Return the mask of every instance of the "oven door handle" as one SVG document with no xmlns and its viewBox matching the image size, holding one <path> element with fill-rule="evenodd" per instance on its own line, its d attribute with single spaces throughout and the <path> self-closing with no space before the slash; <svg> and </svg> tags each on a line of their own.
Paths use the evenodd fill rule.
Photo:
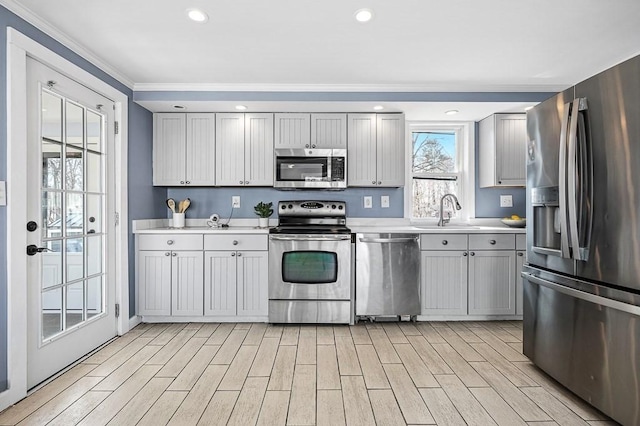
<svg viewBox="0 0 640 426">
<path fill-rule="evenodd" d="M 418 237 L 401 237 L 397 238 L 359 238 L 359 241 L 365 243 L 402 243 L 416 241 L 418 240 Z"/>
<path fill-rule="evenodd" d="M 270 240 L 281 241 L 336 241 L 351 240 L 351 234 L 345 234 L 343 235 L 304 235 L 286 236 L 282 236 L 270 235 Z"/>
</svg>

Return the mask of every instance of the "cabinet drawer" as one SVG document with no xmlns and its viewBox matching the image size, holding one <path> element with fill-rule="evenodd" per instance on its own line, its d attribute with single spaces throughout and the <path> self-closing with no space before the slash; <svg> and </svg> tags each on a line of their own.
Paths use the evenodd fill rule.
<svg viewBox="0 0 640 426">
<path fill-rule="evenodd" d="M 268 250 L 268 235 L 234 234 L 221 235 L 217 234 L 215 235 L 205 235 L 204 240 L 204 250 L 234 250 L 241 251 L 243 250 L 264 251 Z"/>
<path fill-rule="evenodd" d="M 526 234 L 516 234 L 516 250 L 526 250 Z"/>
<path fill-rule="evenodd" d="M 469 234 L 469 250 L 511 250 L 515 249 L 515 234 Z"/>
<path fill-rule="evenodd" d="M 467 234 L 422 234 L 421 237 L 420 244 L 421 250 L 467 250 Z"/>
<path fill-rule="evenodd" d="M 203 250 L 203 235 L 188 235 L 166 234 L 157 234 L 155 235 L 139 235 L 138 240 L 138 250 Z"/>
</svg>

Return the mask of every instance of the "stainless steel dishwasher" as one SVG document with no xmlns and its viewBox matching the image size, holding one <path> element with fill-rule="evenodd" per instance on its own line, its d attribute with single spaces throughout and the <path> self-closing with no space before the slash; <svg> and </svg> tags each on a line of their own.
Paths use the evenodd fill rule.
<svg viewBox="0 0 640 426">
<path fill-rule="evenodd" d="M 356 316 L 414 316 L 420 314 L 421 307 L 420 300 L 420 251 L 418 241 L 418 234 L 403 234 L 389 233 L 367 234 L 357 233 L 356 238 Z"/>
</svg>

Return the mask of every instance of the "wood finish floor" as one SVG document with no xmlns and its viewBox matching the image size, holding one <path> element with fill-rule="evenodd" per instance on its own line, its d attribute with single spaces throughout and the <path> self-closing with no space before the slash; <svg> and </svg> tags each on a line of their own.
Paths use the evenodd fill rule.
<svg viewBox="0 0 640 426">
<path fill-rule="evenodd" d="M 522 353 L 522 323 L 514 321 L 499 322 L 383 323 L 350 326 L 286 326 L 235 323 L 213 324 L 143 324 L 117 339 L 0 415 L 0 425 L 225 425 L 402 425 L 406 424 L 471 425 L 611 425 L 616 424 L 576 397 L 532 365 Z"/>
</svg>

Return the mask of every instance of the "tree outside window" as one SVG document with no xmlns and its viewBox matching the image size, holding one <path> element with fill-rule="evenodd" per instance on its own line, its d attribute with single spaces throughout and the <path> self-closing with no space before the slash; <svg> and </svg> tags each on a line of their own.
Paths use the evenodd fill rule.
<svg viewBox="0 0 640 426">
<path fill-rule="evenodd" d="M 441 197 L 449 192 L 460 197 L 460 174 L 458 156 L 458 144 L 456 132 L 452 131 L 413 131 L 412 136 L 412 178 L 413 202 L 412 217 L 418 219 L 437 218 L 439 214 L 439 205 Z M 459 214 L 454 208 L 448 208 L 447 210 L 454 218 Z"/>
</svg>

